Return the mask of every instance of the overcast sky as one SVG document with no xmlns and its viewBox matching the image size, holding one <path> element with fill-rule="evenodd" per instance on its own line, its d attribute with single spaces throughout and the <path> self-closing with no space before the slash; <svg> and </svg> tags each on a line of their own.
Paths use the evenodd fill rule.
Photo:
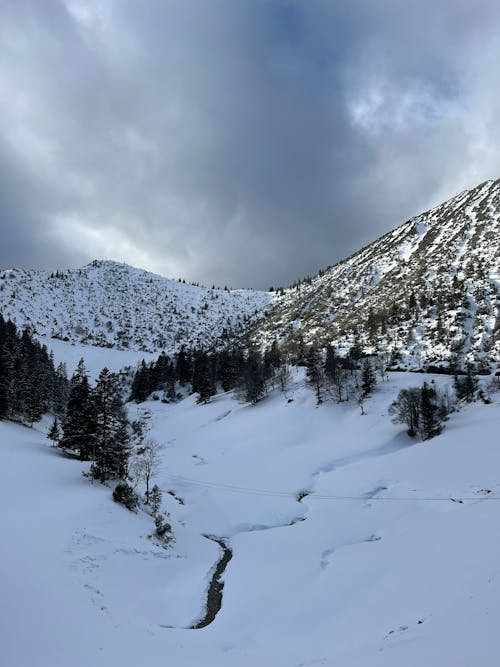
<svg viewBox="0 0 500 667">
<path fill-rule="evenodd" d="M 415 214 L 483 180 L 500 177 L 500 6 L 496 0 L 295 0 L 0 0 L 0 267 L 52 268 L 79 267 L 94 258 L 115 259 L 170 276 L 224 285 L 261 287 L 288 284 L 339 260 Z"/>
</svg>

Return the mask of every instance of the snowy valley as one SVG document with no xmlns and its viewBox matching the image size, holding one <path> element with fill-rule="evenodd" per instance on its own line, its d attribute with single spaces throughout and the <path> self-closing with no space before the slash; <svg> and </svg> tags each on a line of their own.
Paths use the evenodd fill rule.
<svg viewBox="0 0 500 667">
<path fill-rule="evenodd" d="M 473 403 L 452 414 L 442 434 L 426 442 L 411 440 L 401 425 L 392 424 L 386 409 L 401 388 L 415 385 L 415 374 L 395 373 L 378 384 L 361 417 L 358 405 L 325 403 L 319 406 L 298 369 L 285 396 L 277 389 L 255 407 L 240 403 L 231 395 L 220 395 L 206 405 L 197 405 L 193 395 L 171 406 L 152 400 L 130 409 L 148 414 L 150 434 L 161 444 L 161 467 L 155 481 L 163 491 L 164 507 L 170 514 L 175 541 L 166 549 L 155 539 L 152 518 L 142 509 L 135 515 L 111 500 L 111 488 L 81 478 L 87 464 L 61 457 L 45 438 L 47 420 L 29 429 L 16 424 L 0 423 L 2 505 L 10 509 L 2 514 L 3 601 L 1 615 L 3 664 L 16 667 L 33 664 L 89 666 L 131 665 L 164 660 L 179 667 L 227 665 L 289 667 L 302 665 L 391 666 L 495 664 L 500 647 L 495 633 L 500 611 L 500 542 L 496 536 L 500 490 L 498 437 L 500 394 L 489 404 Z M 233 555 L 224 573 L 223 604 L 213 623 L 202 629 L 188 629 L 204 615 L 208 586 L 221 553 L 217 544 L 203 536 L 223 538 Z M 451 378 L 423 376 L 444 386 Z"/>
<path fill-rule="evenodd" d="M 488 182 L 404 224 L 348 259 L 292 287 L 268 292 L 206 288 L 171 280 L 115 262 L 96 261 L 84 268 L 51 272 L 6 269 L 0 272 L 0 445 L 1 551 L 0 663 L 6 667 L 126 667 L 164 662 L 180 667 L 315 667 L 319 665 L 350 667 L 484 667 L 497 664 L 500 651 L 500 539 L 496 536 L 500 505 L 500 332 L 499 233 L 500 183 Z M 142 457 L 150 444 L 156 456 L 146 483 Z M 110 458 L 121 445 L 119 466 L 102 457 L 109 444 Z M 125 484 L 131 505 L 115 494 Z"/>
</svg>

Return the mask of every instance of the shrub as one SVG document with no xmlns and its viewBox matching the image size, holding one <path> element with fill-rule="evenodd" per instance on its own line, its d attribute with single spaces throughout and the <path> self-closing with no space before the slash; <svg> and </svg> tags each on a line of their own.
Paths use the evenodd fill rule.
<svg viewBox="0 0 500 667">
<path fill-rule="evenodd" d="M 133 512 L 136 512 L 139 505 L 139 497 L 130 485 L 126 483 L 118 483 L 115 488 L 113 492 L 113 497 L 114 501 L 122 504 L 128 509 Z"/>
<path fill-rule="evenodd" d="M 159 513 L 155 517 L 156 535 L 161 538 L 166 538 L 167 534 L 171 532 L 171 526 Z"/>
</svg>

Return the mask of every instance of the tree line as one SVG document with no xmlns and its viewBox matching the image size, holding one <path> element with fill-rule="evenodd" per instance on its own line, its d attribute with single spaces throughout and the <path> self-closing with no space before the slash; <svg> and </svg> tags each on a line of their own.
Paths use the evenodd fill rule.
<svg viewBox="0 0 500 667">
<path fill-rule="evenodd" d="M 55 365 L 52 353 L 49 354 L 46 347 L 38 342 L 27 329 L 19 333 L 13 321 L 5 320 L 0 313 L 0 419 L 7 419 L 20 422 L 31 426 L 42 418 L 44 413 L 49 412 L 62 415 L 65 409 L 69 390 L 66 368 L 64 364 Z"/>
<path fill-rule="evenodd" d="M 305 366 L 308 383 L 314 390 L 318 404 L 328 399 L 340 402 L 356 399 L 361 405 L 375 387 L 378 370 L 384 376 L 384 366 L 379 358 L 363 356 L 355 347 L 346 355 L 342 356 L 332 347 L 321 349 L 314 346 L 302 346 L 294 356 L 285 356 L 275 340 L 270 346 L 263 350 L 255 348 L 229 348 L 222 350 L 190 350 L 183 347 L 172 358 L 162 352 L 156 361 L 147 363 L 143 360 L 133 377 L 129 401 L 144 402 L 151 394 L 165 402 L 172 402 L 181 397 L 183 388 L 198 396 L 198 403 L 207 403 L 220 389 L 224 392 L 234 390 L 241 400 L 254 404 L 264 397 L 270 390 L 279 387 L 284 393 L 292 380 L 292 366 Z"/>
</svg>

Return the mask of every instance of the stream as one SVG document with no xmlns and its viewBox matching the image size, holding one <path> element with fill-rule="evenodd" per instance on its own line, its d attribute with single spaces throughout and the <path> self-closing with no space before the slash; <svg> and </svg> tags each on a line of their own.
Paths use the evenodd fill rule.
<svg viewBox="0 0 500 667">
<path fill-rule="evenodd" d="M 222 551 L 221 557 L 218 561 L 210 582 L 207 593 L 206 611 L 204 616 L 196 623 L 189 628 L 192 629 L 201 629 L 211 624 L 215 619 L 222 606 L 224 582 L 220 580 L 228 564 L 233 556 L 233 552 L 227 545 L 223 538 L 208 535 L 204 535 L 204 537 L 218 544 Z M 305 520 L 305 517 L 298 517 L 283 525 L 293 526 L 297 523 Z M 310 494 L 310 491 L 303 491 L 297 495 L 297 501 L 300 502 Z M 262 529 L 268 530 L 280 526 L 270 526 Z"/>
<path fill-rule="evenodd" d="M 191 627 L 191 629 L 200 629 L 205 627 L 213 622 L 222 605 L 224 583 L 220 580 L 229 562 L 232 558 L 232 552 L 223 539 L 212 536 L 205 535 L 206 538 L 218 544 L 222 550 L 222 555 L 217 564 L 209 585 L 207 596 L 206 611 L 204 617 Z"/>
</svg>

